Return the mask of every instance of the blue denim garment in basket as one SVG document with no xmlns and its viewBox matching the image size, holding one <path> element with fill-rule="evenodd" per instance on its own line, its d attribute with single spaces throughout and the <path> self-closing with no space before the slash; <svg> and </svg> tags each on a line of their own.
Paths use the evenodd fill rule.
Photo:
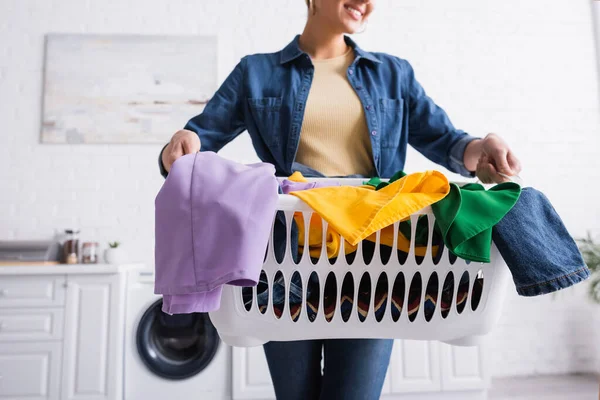
<svg viewBox="0 0 600 400">
<path fill-rule="evenodd" d="M 576 284 L 588 278 L 590 273 L 574 240 L 568 232 L 561 219 L 545 195 L 533 188 L 524 188 L 519 199 L 515 205 L 497 225 L 492 229 L 492 238 L 500 253 L 506 262 L 511 272 L 518 294 L 522 296 L 533 296 L 547 294 Z"/>
</svg>

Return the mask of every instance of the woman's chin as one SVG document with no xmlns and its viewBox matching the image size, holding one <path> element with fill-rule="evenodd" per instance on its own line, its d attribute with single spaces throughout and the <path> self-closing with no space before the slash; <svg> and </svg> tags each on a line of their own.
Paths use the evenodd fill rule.
<svg viewBox="0 0 600 400">
<path fill-rule="evenodd" d="M 344 33 L 349 34 L 354 34 L 359 32 L 363 29 L 362 25 L 355 23 L 347 23 L 345 24 L 344 25 Z"/>
</svg>

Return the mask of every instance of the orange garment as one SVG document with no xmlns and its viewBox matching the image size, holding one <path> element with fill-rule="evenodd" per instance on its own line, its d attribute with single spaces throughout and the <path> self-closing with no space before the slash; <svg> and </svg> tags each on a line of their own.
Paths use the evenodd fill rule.
<svg viewBox="0 0 600 400">
<path fill-rule="evenodd" d="M 376 232 L 381 229 L 380 243 L 389 246 L 393 246 L 393 223 L 405 220 L 413 213 L 442 199 L 449 193 L 450 187 L 447 178 L 438 171 L 427 171 L 406 176 L 377 191 L 365 187 L 337 186 L 298 191 L 290 193 L 306 203 L 318 214 L 310 220 L 309 239 L 309 249 L 311 257 L 319 257 L 321 252 L 323 231 L 321 217 L 328 222 L 326 241 L 327 254 L 329 258 L 338 256 L 341 242 L 340 234 L 345 238 L 344 250 L 346 254 L 356 251 L 357 244 L 364 239 L 375 242 Z M 298 241 L 301 252 L 305 243 L 304 218 L 302 213 L 296 213 L 294 217 L 297 224 L 299 233 Z M 410 241 L 398 232 L 397 248 L 408 253 Z M 306 181 L 300 173 L 296 172 L 289 178 L 297 183 Z M 426 247 L 415 247 L 416 255 L 421 256 L 425 255 Z"/>
</svg>

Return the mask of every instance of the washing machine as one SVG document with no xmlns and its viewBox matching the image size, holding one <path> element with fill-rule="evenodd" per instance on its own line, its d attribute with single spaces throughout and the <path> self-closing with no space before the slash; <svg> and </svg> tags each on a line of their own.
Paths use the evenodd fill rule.
<svg viewBox="0 0 600 400">
<path fill-rule="evenodd" d="M 159 400 L 185 398 L 192 398 L 206 400 L 222 400 L 231 398 L 231 349 L 221 342 L 214 327 L 205 313 L 170 315 L 161 312 L 162 297 L 154 294 L 154 271 L 141 269 L 130 271 L 127 279 L 125 347 L 123 388 L 125 400 Z"/>
</svg>

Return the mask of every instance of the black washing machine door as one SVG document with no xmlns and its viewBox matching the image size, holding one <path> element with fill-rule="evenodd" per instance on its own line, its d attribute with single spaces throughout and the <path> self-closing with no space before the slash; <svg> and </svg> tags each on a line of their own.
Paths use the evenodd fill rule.
<svg viewBox="0 0 600 400">
<path fill-rule="evenodd" d="M 137 350 L 142 360 L 149 369 L 155 374 L 166 379 L 177 380 L 189 378 L 199 373 L 209 365 L 218 350 L 220 340 L 217 332 L 206 313 L 179 314 L 170 315 L 162 312 L 162 300 L 158 300 L 146 310 L 138 325 L 136 336 Z"/>
</svg>

